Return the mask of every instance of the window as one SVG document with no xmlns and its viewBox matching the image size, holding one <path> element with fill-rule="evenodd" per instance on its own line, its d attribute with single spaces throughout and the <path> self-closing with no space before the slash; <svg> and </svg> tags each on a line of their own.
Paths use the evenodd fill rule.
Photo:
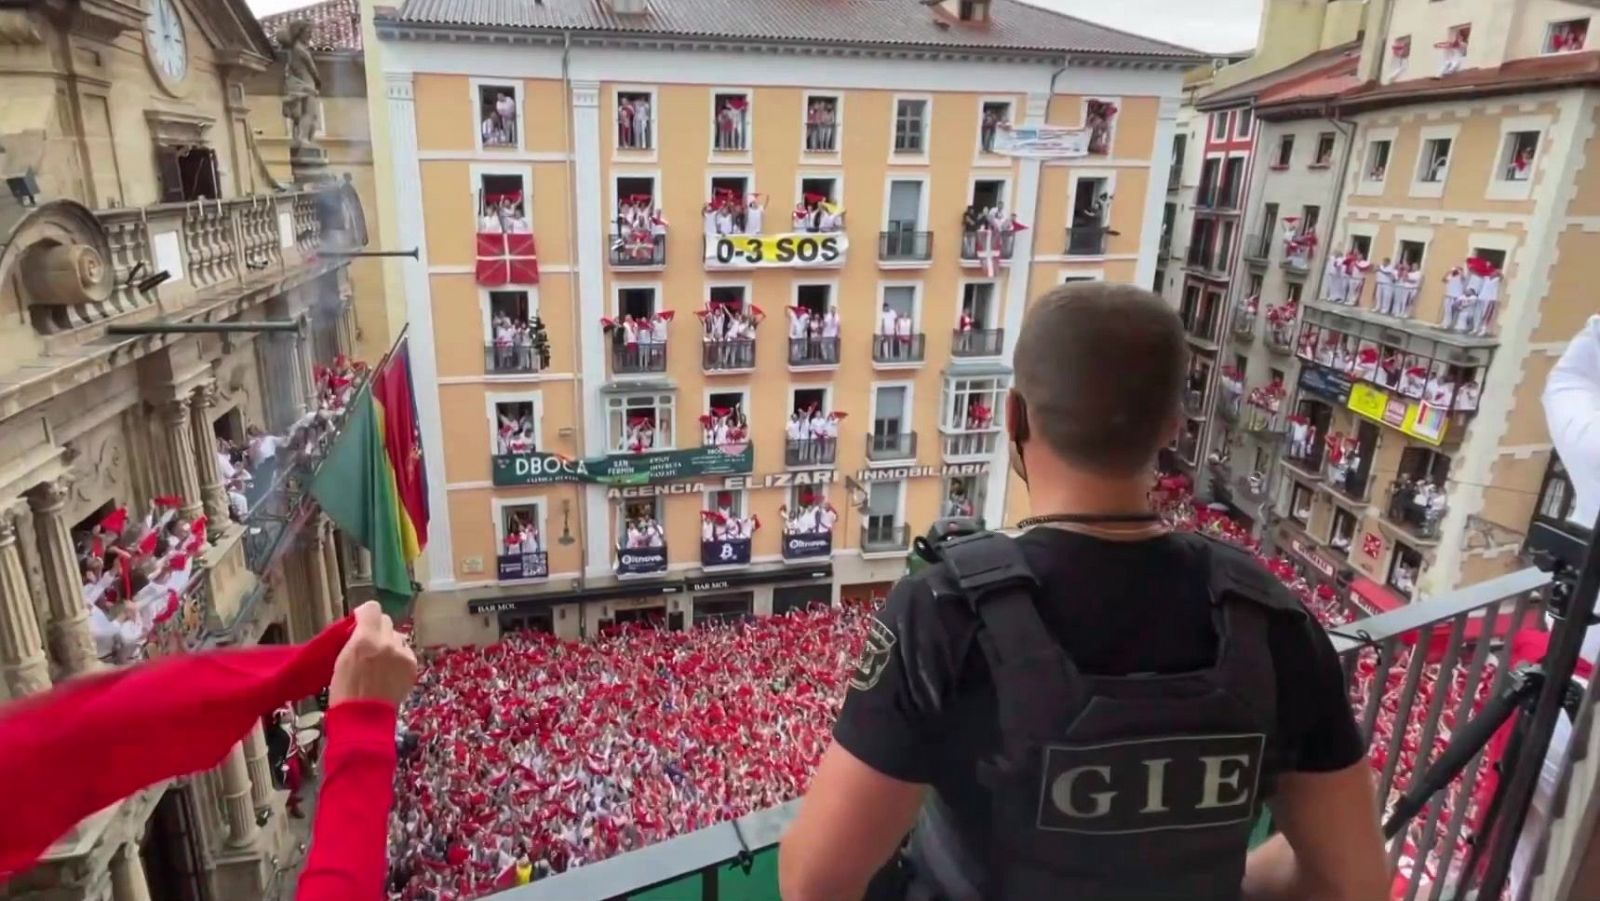
<svg viewBox="0 0 1600 901">
<path fill-rule="evenodd" d="M 1222 185 L 1219 205 L 1228 208 L 1237 208 L 1243 195 L 1245 158 L 1241 157 L 1232 157 L 1224 164 Z"/>
<path fill-rule="evenodd" d="M 795 230 L 801 232 L 838 232 L 844 228 L 843 214 L 832 209 L 841 200 L 838 179 L 833 177 L 807 177 L 801 179 L 800 186 L 801 203 L 792 219 Z"/>
<path fill-rule="evenodd" d="M 1260 255 L 1266 257 L 1277 228 L 1279 211 L 1278 203 L 1268 203 L 1264 205 L 1261 225 L 1258 233 L 1263 246 L 1259 248 Z"/>
<path fill-rule="evenodd" d="M 915 457 L 916 447 L 912 434 L 910 389 L 905 385 L 876 386 L 873 397 L 872 424 L 868 457 L 873 460 L 895 459 Z"/>
<path fill-rule="evenodd" d="M 709 392 L 707 396 L 707 407 L 705 412 L 711 419 L 702 418 L 702 446 L 719 446 L 740 444 L 746 431 L 748 406 L 746 393 L 742 390 Z"/>
<path fill-rule="evenodd" d="M 495 437 L 494 453 L 498 455 L 528 453 L 538 451 L 538 434 L 539 424 L 538 404 L 532 399 L 493 401 L 494 420 L 493 425 Z"/>
<path fill-rule="evenodd" d="M 1294 134 L 1287 134 L 1280 137 L 1280 138 L 1273 164 L 1274 168 L 1286 168 L 1290 165 L 1295 138 Z"/>
<path fill-rule="evenodd" d="M 1212 114 L 1211 133 L 1213 140 L 1220 141 L 1226 139 L 1228 132 L 1228 119 L 1229 115 L 1226 111 Z"/>
<path fill-rule="evenodd" d="M 999 130 L 1009 126 L 1011 115 L 1011 103 L 1000 101 L 982 102 L 979 121 L 980 137 L 980 149 L 982 153 L 992 153 L 995 136 Z"/>
<path fill-rule="evenodd" d="M 656 122 L 652 110 L 653 97 L 650 92 L 618 91 L 617 96 L 617 149 L 651 151 L 655 146 L 654 138 Z"/>
<path fill-rule="evenodd" d="M 663 511 L 660 497 L 630 499 L 618 505 L 619 515 L 616 519 L 618 547 L 660 547 L 664 545 Z"/>
<path fill-rule="evenodd" d="M 199 145 L 181 147 L 161 145 L 156 148 L 157 171 L 162 202 L 185 202 L 220 198 L 220 182 L 215 153 L 211 148 Z"/>
<path fill-rule="evenodd" d="M 959 0 L 958 7 L 958 16 L 961 21 L 976 22 L 986 21 L 989 16 L 990 0 Z"/>
<path fill-rule="evenodd" d="M 483 84 L 477 85 L 480 145 L 485 149 L 514 149 L 520 146 L 520 119 L 517 87 L 509 84 Z"/>
<path fill-rule="evenodd" d="M 866 516 L 866 533 L 863 544 L 867 547 L 882 546 L 903 547 L 905 543 L 904 529 L 899 522 L 899 511 L 902 493 L 902 483 L 898 481 L 877 481 L 869 484 Z"/>
<path fill-rule="evenodd" d="M 1295 304 L 1299 303 L 1301 299 L 1303 290 L 1303 283 L 1296 281 L 1289 281 L 1285 283 L 1285 294 L 1287 302 Z"/>
<path fill-rule="evenodd" d="M 947 382 L 946 393 L 947 401 L 942 411 L 941 428 L 948 431 L 993 431 L 1000 427 L 999 418 L 1006 387 L 999 378 L 956 378 Z"/>
<path fill-rule="evenodd" d="M 624 453 L 675 448 L 674 431 L 674 395 L 667 393 L 657 394 L 615 395 L 606 397 L 609 443 L 614 452 Z"/>
<path fill-rule="evenodd" d="M 1312 167 L 1323 167 L 1332 166 L 1336 136 L 1332 131 L 1319 133 Z"/>
<path fill-rule="evenodd" d="M 713 176 L 710 181 L 712 205 L 726 210 L 722 217 L 713 217 L 706 225 L 707 230 L 714 228 L 721 234 L 725 228 L 729 234 L 745 234 L 749 225 L 746 219 L 746 198 L 750 196 L 750 178 L 746 176 Z"/>
<path fill-rule="evenodd" d="M 694 629 L 721 623 L 736 623 L 752 618 L 754 593 L 746 591 L 696 597 L 693 603 L 693 621 Z"/>
<path fill-rule="evenodd" d="M 1106 178 L 1095 176 L 1079 176 L 1076 180 L 1073 193 L 1073 207 L 1066 254 L 1096 256 L 1105 254 L 1106 238 L 1112 233 L 1109 227 L 1109 218 L 1112 198 Z"/>
<path fill-rule="evenodd" d="M 1396 542 L 1387 583 L 1408 598 L 1413 597 L 1418 577 L 1423 564 L 1423 557 L 1419 552 L 1405 544 Z"/>
<path fill-rule="evenodd" d="M 1427 183 L 1442 183 L 1446 176 L 1452 142 L 1450 138 L 1436 138 L 1425 140 L 1419 162 L 1417 181 Z"/>
<path fill-rule="evenodd" d="M 831 305 L 831 296 L 832 286 L 827 284 L 802 284 L 796 286 L 796 306 L 805 311 L 807 315 L 824 316 Z"/>
<path fill-rule="evenodd" d="M 718 511 L 731 518 L 737 518 L 745 515 L 746 492 L 742 490 L 718 490 L 704 492 L 702 509 L 708 511 Z"/>
<path fill-rule="evenodd" d="M 915 232 L 920 230 L 923 189 L 923 182 L 919 180 L 896 180 L 890 182 L 887 225 L 890 232 Z"/>
<path fill-rule="evenodd" d="M 1553 22 L 1548 26 L 1543 49 L 1545 54 L 1581 51 L 1585 48 L 1588 24 L 1588 18 Z"/>
<path fill-rule="evenodd" d="M 840 122 L 839 96 L 834 95 L 808 95 L 805 115 L 805 151 L 815 153 L 837 153 L 839 148 L 838 133 Z"/>
<path fill-rule="evenodd" d="M 656 289 L 652 287 L 635 287 L 618 289 L 618 316 L 639 319 L 648 319 L 654 316 L 656 311 Z"/>
<path fill-rule="evenodd" d="M 538 554 L 547 550 L 542 532 L 544 522 L 539 503 L 511 503 L 499 507 L 499 532 L 497 536 L 501 543 L 500 554 L 505 555 Z M 521 575 L 526 578 L 535 576 Z"/>
<path fill-rule="evenodd" d="M 1501 151 L 1501 159 L 1499 165 L 1499 178 L 1506 181 L 1521 182 L 1530 180 L 1533 169 L 1533 162 L 1538 148 L 1540 133 L 1536 131 L 1515 131 L 1507 134 Z"/>
<path fill-rule="evenodd" d="M 1203 161 L 1196 202 L 1198 206 L 1212 206 L 1216 199 L 1215 195 L 1219 186 L 1219 179 L 1221 160 L 1217 158 L 1210 158 Z"/>
<path fill-rule="evenodd" d="M 1304 485 L 1296 482 L 1292 484 L 1290 499 L 1290 517 L 1304 527 L 1310 518 L 1313 498 L 1313 491 Z"/>
<path fill-rule="evenodd" d="M 987 282 L 967 283 L 962 289 L 960 317 L 970 318 L 973 330 L 986 330 L 995 328 L 997 313 L 994 302 L 995 284 Z"/>
<path fill-rule="evenodd" d="M 1236 117 L 1236 122 L 1235 135 L 1239 138 L 1245 138 L 1250 135 L 1253 122 L 1253 112 L 1249 109 L 1244 109 L 1239 111 Z"/>
<path fill-rule="evenodd" d="M 1441 61 L 1440 76 L 1451 74 L 1463 68 L 1468 51 L 1471 33 L 1471 24 L 1462 24 L 1447 28 L 1445 41 L 1439 45 L 1441 49 Z"/>
<path fill-rule="evenodd" d="M 941 517 L 980 518 L 984 515 L 986 496 L 987 480 L 980 476 L 946 477 L 943 484 Z"/>
<path fill-rule="evenodd" d="M 1231 251 L 1236 227 L 1236 223 L 1230 219 L 1222 223 L 1217 245 L 1217 250 L 1213 269 L 1222 270 L 1227 268 L 1231 255 Z"/>
<path fill-rule="evenodd" d="M 747 152 L 750 148 L 750 138 L 751 100 L 749 95 L 743 92 L 729 93 L 713 93 L 713 150 L 720 152 Z"/>
<path fill-rule="evenodd" d="M 926 138 L 928 101 L 921 99 L 897 99 L 894 129 L 894 152 L 904 154 L 921 154 L 926 152 Z"/>
<path fill-rule="evenodd" d="M 1334 550 L 1347 553 L 1355 534 L 1357 523 L 1357 517 L 1341 506 L 1335 505 L 1329 537 L 1329 544 Z"/>
<path fill-rule="evenodd" d="M 1303 208 L 1300 229 L 1300 234 L 1311 234 L 1315 233 L 1320 217 L 1320 207 L 1316 205 L 1305 205 Z"/>
<path fill-rule="evenodd" d="M 1397 259 L 1414 270 L 1421 268 L 1425 252 L 1426 245 L 1423 241 L 1409 240 L 1399 240 L 1398 245 Z"/>
<path fill-rule="evenodd" d="M 479 233 L 494 234 L 527 234 L 531 232 L 531 224 L 527 212 L 527 199 L 524 192 L 524 181 L 521 175 L 483 173 L 479 178 L 480 198 L 480 221 L 478 227 Z"/>
<path fill-rule="evenodd" d="M 883 319 L 887 319 L 887 313 L 892 313 L 896 322 L 903 319 L 909 320 L 914 332 L 916 324 L 916 287 L 909 285 L 890 285 L 884 287 L 882 296 L 884 311 Z M 884 322 L 879 325 L 889 324 Z"/>
<path fill-rule="evenodd" d="M 1372 239 L 1371 235 L 1353 234 L 1349 236 L 1349 242 L 1350 250 L 1355 253 L 1363 260 L 1370 260 Z"/>
<path fill-rule="evenodd" d="M 1412 41 L 1411 36 L 1407 35 L 1396 38 L 1391 44 L 1389 50 L 1391 63 L 1390 68 L 1390 78 L 1396 78 L 1405 73 L 1411 49 Z"/>
<path fill-rule="evenodd" d="M 1375 140 L 1369 143 L 1363 173 L 1366 180 L 1380 183 L 1384 181 L 1389 161 L 1392 144 L 1391 140 Z"/>
</svg>

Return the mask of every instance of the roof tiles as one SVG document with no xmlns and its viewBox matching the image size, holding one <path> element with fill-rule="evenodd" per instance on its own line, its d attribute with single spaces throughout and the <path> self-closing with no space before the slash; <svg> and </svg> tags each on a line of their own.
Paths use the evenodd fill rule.
<svg viewBox="0 0 1600 901">
<path fill-rule="evenodd" d="M 261 26 L 276 41 L 281 30 L 291 21 L 309 21 L 312 25 L 312 49 L 322 51 L 362 51 L 363 44 L 357 0 L 325 0 L 321 2 L 275 14 L 261 17 Z"/>
</svg>

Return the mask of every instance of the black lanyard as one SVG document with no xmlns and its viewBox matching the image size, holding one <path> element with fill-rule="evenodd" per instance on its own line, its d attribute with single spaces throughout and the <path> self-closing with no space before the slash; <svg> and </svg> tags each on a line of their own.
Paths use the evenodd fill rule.
<svg viewBox="0 0 1600 901">
<path fill-rule="evenodd" d="M 1103 524 L 1157 523 L 1162 521 L 1160 514 L 1149 512 L 1143 513 L 1103 514 L 1059 513 L 1026 518 L 1017 522 L 1017 528 L 1024 529 L 1039 525 L 1058 523 Z"/>
</svg>

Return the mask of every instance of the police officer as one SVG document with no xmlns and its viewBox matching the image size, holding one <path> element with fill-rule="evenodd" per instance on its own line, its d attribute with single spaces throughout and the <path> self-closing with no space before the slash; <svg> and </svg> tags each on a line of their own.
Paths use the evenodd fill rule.
<svg viewBox="0 0 1600 901">
<path fill-rule="evenodd" d="M 1378 901 L 1390 893 L 1370 774 L 1334 650 L 1314 618 L 1246 553 L 1197 535 L 1169 533 L 1147 500 L 1155 457 L 1179 432 L 1186 357 L 1182 323 L 1158 296 L 1126 285 L 1085 284 L 1055 289 L 1028 309 L 1014 354 L 1015 382 L 1004 411 L 1014 470 L 1027 485 L 1032 513 L 1020 538 L 981 533 L 940 543 L 941 561 L 901 580 L 870 627 L 834 736 L 780 852 L 780 880 L 785 901 L 854 901 L 895 873 L 905 877 L 896 894 L 920 901 Z M 1264 802 L 1282 833 L 1247 855 L 1248 841 Z"/>
</svg>

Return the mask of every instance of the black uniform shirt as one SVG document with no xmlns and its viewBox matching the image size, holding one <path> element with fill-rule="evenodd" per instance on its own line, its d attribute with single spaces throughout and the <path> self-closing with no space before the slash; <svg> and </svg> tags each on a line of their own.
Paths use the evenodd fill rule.
<svg viewBox="0 0 1600 901">
<path fill-rule="evenodd" d="M 984 791 L 976 781 L 977 762 L 1000 752 L 1000 738 L 994 694 L 983 655 L 973 638 L 978 621 L 959 598 L 935 598 L 926 580 L 932 567 L 897 584 L 877 617 L 892 638 L 879 629 L 873 645 L 888 652 L 868 661 L 847 697 L 833 734 L 840 745 L 878 772 L 901 781 L 932 785 L 956 812 L 985 810 Z M 1107 676 L 1194 671 L 1214 664 L 1217 646 L 1204 572 L 1196 568 L 1192 547 L 1171 536 L 1136 542 L 1114 542 L 1053 528 L 1035 528 L 1016 540 L 1041 585 L 1035 604 L 1048 629 L 1082 673 Z M 1269 633 L 1277 686 L 1277 731 L 1274 742 L 1278 770 L 1325 772 L 1350 767 L 1365 755 L 1337 656 L 1315 618 L 1272 614 Z"/>
</svg>

